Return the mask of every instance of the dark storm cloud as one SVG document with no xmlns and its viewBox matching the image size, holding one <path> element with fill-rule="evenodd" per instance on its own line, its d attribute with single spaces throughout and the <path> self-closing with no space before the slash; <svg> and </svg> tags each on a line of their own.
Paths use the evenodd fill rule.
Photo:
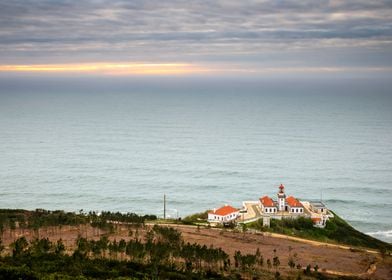
<svg viewBox="0 0 392 280">
<path fill-rule="evenodd" d="M 25 62 L 38 63 L 92 61 L 133 60 L 143 61 L 147 60 L 208 61 L 216 60 L 216 55 L 230 61 L 257 57 L 268 64 L 267 54 L 278 54 L 281 61 L 291 61 L 308 53 L 320 52 L 327 62 L 339 52 L 360 53 L 359 60 L 364 53 L 372 57 L 376 52 L 384 54 L 383 64 L 390 65 L 392 40 L 392 1 L 275 1 L 93 1 L 0 1 L 0 57 L 3 63 L 16 63 Z M 366 60 L 366 65 L 373 63 Z"/>
</svg>

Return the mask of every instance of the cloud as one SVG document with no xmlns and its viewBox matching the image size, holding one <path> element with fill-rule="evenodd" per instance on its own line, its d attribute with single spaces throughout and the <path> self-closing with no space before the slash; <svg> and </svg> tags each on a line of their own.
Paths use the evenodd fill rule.
<svg viewBox="0 0 392 280">
<path fill-rule="evenodd" d="M 186 63 L 220 61 L 242 61 L 246 64 L 250 60 L 257 61 L 261 66 L 272 67 L 274 63 L 290 64 L 296 59 L 298 67 L 385 67 L 392 63 L 392 26 L 391 22 L 392 6 L 391 1 L 364 1 L 360 0 L 334 1 L 274 1 L 160 1 L 39 1 L 16 1 L 0 1 L 0 57 L 3 64 L 69 63 L 113 61 L 140 61 L 162 63 L 174 61 Z M 378 57 L 370 61 L 364 57 Z M 333 60 L 337 65 L 329 65 Z"/>
</svg>

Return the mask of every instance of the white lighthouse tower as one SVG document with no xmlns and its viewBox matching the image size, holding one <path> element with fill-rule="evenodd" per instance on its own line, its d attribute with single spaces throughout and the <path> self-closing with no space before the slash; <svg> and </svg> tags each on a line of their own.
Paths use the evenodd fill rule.
<svg viewBox="0 0 392 280">
<path fill-rule="evenodd" d="M 284 186 L 282 183 L 279 187 L 279 191 L 277 195 L 278 195 L 278 211 L 285 211 L 286 201 L 286 196 L 284 192 Z"/>
</svg>

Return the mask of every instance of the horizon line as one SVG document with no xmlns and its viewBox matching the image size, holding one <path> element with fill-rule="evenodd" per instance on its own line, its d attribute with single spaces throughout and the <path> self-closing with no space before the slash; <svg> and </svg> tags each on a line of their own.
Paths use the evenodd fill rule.
<svg viewBox="0 0 392 280">
<path fill-rule="evenodd" d="M 181 62 L 158 63 L 144 62 L 87 62 L 85 63 L 64 63 L 42 64 L 6 64 L 0 65 L 0 73 L 44 73 L 48 74 L 67 73 L 98 74 L 112 76 L 145 75 L 186 75 L 211 73 L 216 74 L 286 74 L 295 73 L 313 73 L 317 74 L 330 73 L 343 73 L 386 72 L 384 73 L 392 72 L 392 67 L 350 67 L 342 66 L 338 67 L 322 66 L 287 66 L 275 67 L 256 65 L 220 64 L 201 64 Z"/>
</svg>

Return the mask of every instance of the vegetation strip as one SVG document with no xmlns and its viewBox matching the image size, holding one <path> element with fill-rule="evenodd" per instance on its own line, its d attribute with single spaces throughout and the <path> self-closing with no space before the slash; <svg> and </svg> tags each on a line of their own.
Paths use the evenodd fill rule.
<svg viewBox="0 0 392 280">
<path fill-rule="evenodd" d="M 294 277 L 307 279 L 337 277 L 355 278 L 352 274 L 325 270 L 321 273 L 317 265 L 302 267 L 291 253 L 287 264 L 281 262 L 276 250 L 271 258 L 264 257 L 256 247 L 254 253 L 243 253 L 237 249 L 232 256 L 220 248 L 193 243 L 185 242 L 180 231 L 170 225 L 148 225 L 153 221 L 157 221 L 155 216 L 141 216 L 131 213 L 123 214 L 119 213 L 103 212 L 99 214 L 92 212 L 66 213 L 62 211 L 53 211 L 39 210 L 33 211 L 0 209 L 1 232 L 3 236 L 6 231 L 10 233 L 25 229 L 29 232 L 34 232 L 38 234 L 29 240 L 24 236 L 19 237 L 15 236 L 13 241 L 7 249 L 0 241 L 0 279 L 108 279 L 138 279 L 142 278 L 163 279 L 240 279 L 244 278 L 261 279 L 272 279 Z M 77 239 L 71 251 L 61 239 L 55 241 L 39 237 L 40 230 L 56 227 L 62 227 L 67 225 L 78 228 L 83 225 L 103 230 L 99 235 L 99 239 L 88 239 L 81 235 Z M 129 230 L 127 240 L 122 239 L 118 241 L 108 238 L 110 232 L 116 231 L 120 224 Z M 281 266 L 290 268 L 290 272 L 287 276 L 287 268 L 282 275 Z M 145 232 L 141 237 L 138 233 L 139 229 Z M 197 231 L 199 226 L 192 226 Z"/>
</svg>

